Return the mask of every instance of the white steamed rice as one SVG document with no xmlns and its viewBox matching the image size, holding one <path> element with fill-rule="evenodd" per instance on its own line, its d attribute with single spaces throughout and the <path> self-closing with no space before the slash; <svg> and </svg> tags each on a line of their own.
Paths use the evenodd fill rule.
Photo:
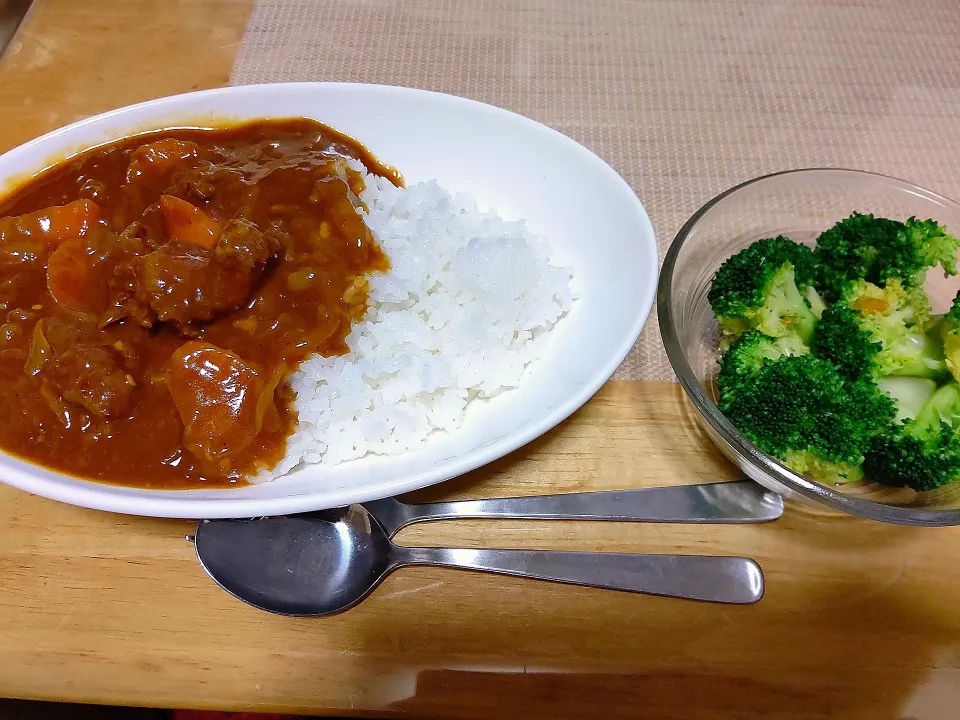
<svg viewBox="0 0 960 720">
<path fill-rule="evenodd" d="M 289 441 L 285 458 L 268 474 L 276 478 L 300 464 L 336 464 L 369 454 L 394 455 L 416 448 L 434 432 L 455 430 L 462 423 L 467 405 L 479 398 L 490 398 L 519 385 L 526 367 L 541 356 L 544 337 L 571 307 L 570 271 L 550 264 L 546 242 L 528 231 L 522 222 L 507 222 L 492 212 L 479 212 L 471 197 L 461 194 L 453 196 L 433 181 L 398 189 L 385 179 L 369 175 L 362 198 L 368 209 L 365 220 L 392 264 L 389 272 L 370 275 L 369 309 L 363 322 L 356 324 L 346 339 L 350 352 L 343 357 L 310 357 L 290 378 L 300 423 Z"/>
</svg>

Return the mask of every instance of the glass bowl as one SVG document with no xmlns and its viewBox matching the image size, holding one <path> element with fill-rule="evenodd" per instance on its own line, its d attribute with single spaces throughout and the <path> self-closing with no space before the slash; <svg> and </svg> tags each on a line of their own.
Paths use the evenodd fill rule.
<svg viewBox="0 0 960 720">
<path fill-rule="evenodd" d="M 706 296 L 714 272 L 724 259 L 758 239 L 782 234 L 810 245 L 824 229 L 855 211 L 903 220 L 911 216 L 933 218 L 954 232 L 960 232 L 960 204 L 904 181 L 866 172 L 842 169 L 802 169 L 760 177 L 727 190 L 705 204 L 684 224 L 666 253 L 659 282 L 657 301 L 659 321 L 667 356 L 706 433 L 749 478 L 788 498 L 799 498 L 849 514 L 897 524 L 933 526 L 960 525 L 960 482 L 924 494 L 865 481 L 829 487 L 795 472 L 758 450 L 729 423 L 715 405 L 714 379 L 717 371 L 719 329 Z M 936 312 L 944 312 L 959 283 L 946 281 L 936 268 L 928 276 L 927 288 Z"/>
</svg>

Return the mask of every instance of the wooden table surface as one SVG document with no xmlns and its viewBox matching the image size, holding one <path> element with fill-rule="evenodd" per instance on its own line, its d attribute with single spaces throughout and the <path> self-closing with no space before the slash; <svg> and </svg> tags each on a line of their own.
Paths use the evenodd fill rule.
<svg viewBox="0 0 960 720">
<path fill-rule="evenodd" d="M 626 551 L 745 554 L 759 559 L 767 578 L 767 595 L 754 607 L 724 607 L 436 569 L 408 569 L 391 576 L 372 597 L 346 614 L 323 620 L 287 619 L 252 610 L 220 591 L 204 576 L 183 536 L 193 529 L 187 522 L 120 517 L 61 505 L 1 486 L 0 499 L 0 696 L 156 706 L 426 717 L 630 718 L 957 718 L 960 697 L 960 529 L 900 528 L 790 508 L 780 522 L 761 526 L 695 527 L 590 523 L 451 522 L 410 528 L 399 537 L 400 543 Z M 226 83 L 251 4 L 246 0 L 39 0 L 0 67 L 0 151 L 84 116 L 147 98 Z M 698 428 L 678 386 L 666 383 L 612 382 L 562 427 L 490 467 L 421 495 L 455 498 L 675 484 L 734 478 L 735 472 Z"/>
</svg>

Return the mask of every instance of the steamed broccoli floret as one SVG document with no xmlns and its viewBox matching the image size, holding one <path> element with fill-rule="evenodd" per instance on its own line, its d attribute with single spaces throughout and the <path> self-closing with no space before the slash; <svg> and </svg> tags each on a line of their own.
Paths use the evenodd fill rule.
<svg viewBox="0 0 960 720">
<path fill-rule="evenodd" d="M 796 336 L 804 342 L 808 341 L 817 318 L 805 296 L 813 283 L 815 269 L 811 249 L 782 236 L 758 240 L 725 261 L 715 273 L 708 296 L 709 301 L 724 333 L 728 338 L 735 338 L 748 329 L 754 329 L 772 337 Z"/>
<path fill-rule="evenodd" d="M 721 397 L 720 409 L 742 435 L 764 452 L 777 458 L 796 471 L 810 475 L 823 482 L 837 483 L 854 481 L 862 477 L 863 456 L 872 436 L 892 421 L 895 413 L 893 402 L 870 378 L 851 383 L 845 380 L 831 363 L 808 355 L 785 355 L 774 360 L 762 360 L 756 372 L 734 384 L 734 390 Z"/>
<path fill-rule="evenodd" d="M 925 323 L 929 321 L 929 304 L 921 289 L 905 290 L 898 278 L 892 278 L 882 287 L 860 280 L 846 283 L 837 303 L 828 307 L 816 327 L 811 342 L 812 353 L 835 364 L 843 375 L 852 380 L 868 377 L 903 376 L 936 379 L 944 376 L 946 368 L 941 344 L 925 332 Z"/>
<path fill-rule="evenodd" d="M 943 318 L 940 328 L 947 366 L 954 378 L 960 379 L 960 293 L 958 293 L 953 302 L 951 308 Z"/>
<path fill-rule="evenodd" d="M 939 265 L 947 275 L 957 275 L 957 252 L 960 247 L 960 238 L 947 233 L 945 228 L 932 219 L 918 220 L 913 216 L 905 222 L 905 232 L 910 240 L 919 250 L 924 268 L 931 268 Z M 923 280 L 922 276 L 917 279 L 921 285 Z"/>
<path fill-rule="evenodd" d="M 905 222 L 855 213 L 821 234 L 817 240 L 814 252 L 818 270 L 817 287 L 828 304 L 837 301 L 849 280 L 864 280 L 881 286 L 894 277 L 907 289 L 923 286 L 926 269 L 939 265 L 950 275 L 956 275 L 956 255 L 960 240 L 949 234 L 935 221 L 911 218 Z"/>
<path fill-rule="evenodd" d="M 864 467 L 871 479 L 882 484 L 901 487 L 906 486 L 918 491 L 928 491 L 960 479 L 960 435 L 956 432 L 960 424 L 960 385 L 955 381 L 950 381 L 931 396 L 915 420 L 892 426 L 874 437 L 865 456 Z"/>
<path fill-rule="evenodd" d="M 815 329 L 811 342 L 812 351 L 818 357 L 832 362 L 845 377 L 853 380 L 869 376 L 879 376 L 880 372 L 875 372 L 877 356 L 882 348 L 882 343 L 873 341 L 870 333 L 860 327 L 860 314 L 849 308 L 841 305 L 828 308 Z"/>
<path fill-rule="evenodd" d="M 755 376 L 765 364 L 787 355 L 803 355 L 809 352 L 808 347 L 795 337 L 773 338 L 753 330 L 749 330 L 741 335 L 730 347 L 721 359 L 717 385 L 720 395 L 721 405 L 731 400 L 744 384 Z"/>
</svg>

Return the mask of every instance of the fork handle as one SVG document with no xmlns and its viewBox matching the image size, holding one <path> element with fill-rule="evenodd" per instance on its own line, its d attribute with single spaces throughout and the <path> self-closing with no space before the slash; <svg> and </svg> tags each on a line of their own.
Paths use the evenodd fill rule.
<svg viewBox="0 0 960 720">
<path fill-rule="evenodd" d="M 495 499 L 421 504 L 403 504 L 401 526 L 428 520 L 462 518 L 505 518 L 634 521 L 688 523 L 756 523 L 777 520 L 783 513 L 783 501 L 780 496 L 749 480 L 692 485 Z"/>
</svg>

